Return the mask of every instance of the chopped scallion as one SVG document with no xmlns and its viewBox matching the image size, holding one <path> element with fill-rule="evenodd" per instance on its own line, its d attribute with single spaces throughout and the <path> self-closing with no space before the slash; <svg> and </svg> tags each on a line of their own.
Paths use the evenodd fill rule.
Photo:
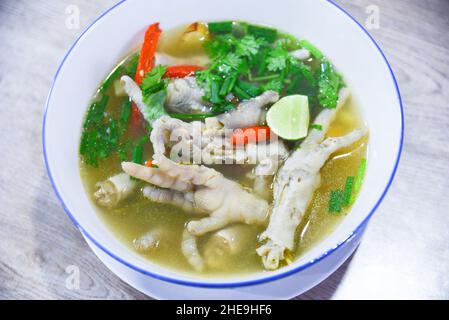
<svg viewBox="0 0 449 320">
<path fill-rule="evenodd" d="M 225 112 L 229 111 L 235 108 L 235 105 L 230 102 L 224 101 L 222 103 L 216 104 L 211 108 L 211 112 L 215 115 L 221 114 Z"/>
<path fill-rule="evenodd" d="M 211 97 L 210 101 L 215 104 L 216 103 L 220 103 L 221 101 L 220 97 L 219 96 L 219 83 L 216 81 L 212 81 L 210 85 L 211 93 Z"/>
<path fill-rule="evenodd" d="M 260 87 L 255 84 L 251 84 L 251 83 L 240 80 L 237 81 L 237 86 L 244 91 L 251 97 L 254 97 L 260 94 L 261 92 Z"/>
<path fill-rule="evenodd" d="M 247 100 L 251 98 L 252 97 L 241 88 L 239 86 L 235 86 L 233 90 L 234 95 L 238 97 L 241 100 Z"/>
<path fill-rule="evenodd" d="M 331 191 L 330 195 L 329 206 L 329 212 L 332 213 L 337 213 L 341 212 L 342 207 L 342 203 L 343 193 L 341 190 L 333 190 L 335 191 Z"/>
<path fill-rule="evenodd" d="M 356 177 L 351 176 L 347 177 L 345 184 L 344 190 L 335 190 L 331 191 L 330 195 L 329 204 L 329 213 L 336 213 L 340 212 L 342 208 L 348 207 L 354 203 L 356 196 L 360 189 L 363 179 L 366 168 L 366 160 L 367 159 L 363 158 L 358 169 Z"/>
<path fill-rule="evenodd" d="M 350 177 L 347 177 L 344 190 L 342 205 L 345 207 L 349 206 L 351 204 L 351 200 L 353 193 L 354 177 L 352 176 L 348 176 Z"/>
<path fill-rule="evenodd" d="M 119 120 L 120 130 L 122 134 L 123 134 L 126 129 L 130 117 L 132 105 L 130 100 L 128 99 L 126 99 L 122 105 L 122 107 Z"/>
<path fill-rule="evenodd" d="M 252 35 L 258 37 L 265 39 L 267 42 L 272 43 L 276 40 L 277 34 L 277 30 L 272 28 L 254 25 L 249 24 L 247 27 L 247 32 Z"/>
<path fill-rule="evenodd" d="M 109 98 L 107 95 L 103 95 L 99 100 L 91 104 L 88 111 L 84 124 L 85 129 L 93 125 L 100 125 L 104 117 L 104 112 L 109 100 Z"/>
<path fill-rule="evenodd" d="M 208 25 L 209 32 L 213 34 L 220 34 L 231 33 L 233 30 L 233 22 L 231 21 L 225 21 L 221 22 L 209 22 Z"/>
<path fill-rule="evenodd" d="M 364 177 L 366 169 L 366 158 L 362 158 L 361 161 L 360 165 L 358 169 L 356 177 L 354 183 L 354 189 L 350 202 L 351 204 L 354 203 L 355 199 L 355 197 L 358 193 L 360 190 Z"/>
<path fill-rule="evenodd" d="M 137 146 L 134 146 L 132 156 L 132 160 L 134 163 L 141 164 L 143 163 L 143 146 L 139 145 L 135 145 Z"/>
<path fill-rule="evenodd" d="M 220 89 L 219 94 L 220 96 L 224 97 L 231 92 L 236 82 L 237 78 L 236 76 L 230 76 L 226 78 L 225 79 Z"/>
<path fill-rule="evenodd" d="M 280 74 L 271 74 L 269 75 L 257 77 L 252 77 L 251 76 L 250 81 L 256 82 L 261 81 L 266 81 L 276 79 L 280 77 Z"/>
<path fill-rule="evenodd" d="M 135 78 L 134 77 L 136 73 L 138 62 L 140 54 L 139 53 L 135 53 L 129 58 L 127 63 L 125 67 L 125 73 L 129 76 L 133 78 Z"/>
</svg>

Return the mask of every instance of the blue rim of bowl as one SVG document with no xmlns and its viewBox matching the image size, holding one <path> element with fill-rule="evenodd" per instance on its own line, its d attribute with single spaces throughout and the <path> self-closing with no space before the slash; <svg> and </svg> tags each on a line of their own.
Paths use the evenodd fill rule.
<svg viewBox="0 0 449 320">
<path fill-rule="evenodd" d="M 248 286 L 262 284 L 284 278 L 308 268 L 327 257 L 349 241 L 362 229 L 372 216 L 383 200 L 392 183 L 398 167 L 402 152 L 404 136 L 404 116 L 402 99 L 397 81 L 392 69 L 385 55 L 380 47 L 367 30 L 353 17 L 345 10 L 331 0 L 325 0 L 341 11 L 353 21 L 369 38 L 378 50 L 385 62 L 389 70 L 395 86 L 400 107 L 401 117 L 401 134 L 398 153 L 394 167 L 388 182 L 381 196 L 364 220 L 358 226 L 346 239 L 338 243 L 329 250 L 325 252 L 316 258 L 293 269 L 275 275 L 263 277 L 258 279 L 238 282 L 206 283 L 208 282 L 182 280 L 161 275 L 140 268 L 128 262 L 117 256 L 101 244 L 96 241 L 78 222 L 66 206 L 56 186 L 48 163 L 45 140 L 45 132 L 47 112 L 52 92 L 58 76 L 63 65 L 73 49 L 88 30 L 107 14 L 127 0 L 121 0 L 98 17 L 94 21 L 76 40 L 64 57 L 57 70 L 48 94 L 45 106 L 42 135 L 44 158 L 47 171 L 53 188 L 63 208 L 69 217 L 81 232 L 92 242 L 99 248 L 112 258 L 135 271 L 154 278 L 176 284 L 195 287 L 214 288 L 227 288 Z"/>
</svg>

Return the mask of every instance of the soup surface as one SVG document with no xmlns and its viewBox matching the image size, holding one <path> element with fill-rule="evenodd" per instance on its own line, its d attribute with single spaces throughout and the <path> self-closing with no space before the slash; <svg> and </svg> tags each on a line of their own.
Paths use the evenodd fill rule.
<svg viewBox="0 0 449 320">
<path fill-rule="evenodd" d="M 229 276 L 271 269 L 256 250 L 267 240 L 260 237 L 271 221 L 269 216 L 276 206 L 277 194 L 273 187 L 277 178 L 276 173 L 264 178 L 266 193 L 258 197 L 267 204 L 267 219 L 260 223 L 231 220 L 224 226 L 195 236 L 195 248 L 202 261 L 200 269 L 183 250 L 184 237 L 189 222 L 204 218 L 208 213 L 193 213 L 169 201 L 154 201 L 144 195 L 143 189 L 151 184 L 140 179 L 129 178 L 134 188 L 113 204 L 99 201 L 99 184 L 123 172 L 122 162 L 133 162 L 146 165 L 150 170 L 163 170 L 151 161 L 155 151 L 149 137 L 160 115 L 166 115 L 184 122 L 201 121 L 235 111 L 244 102 L 252 99 L 269 90 L 279 93 L 280 97 L 298 95 L 307 97 L 307 132 L 326 130 L 325 137 L 342 137 L 365 125 L 354 100 L 350 98 L 341 106 L 337 106 L 338 93 L 345 87 L 343 79 L 318 49 L 306 41 L 302 41 L 276 30 L 240 22 L 196 23 L 162 32 L 153 24 L 147 32 L 143 46 L 120 62 L 100 86 L 87 113 L 80 148 L 80 172 L 85 188 L 100 216 L 116 236 L 130 248 L 151 261 L 173 269 L 196 274 Z M 303 199 L 307 207 L 294 231 L 294 248 L 286 248 L 277 268 L 292 262 L 333 231 L 349 211 L 361 183 L 367 149 L 367 135 L 352 143 L 338 148 L 327 157 L 319 172 L 321 177 L 318 184 L 309 188 L 313 196 Z M 146 105 L 155 106 L 155 97 L 161 92 L 170 95 L 170 82 L 194 76 L 199 87 L 205 88 L 200 108 L 181 109 L 169 110 L 170 97 L 164 96 L 165 109 L 148 121 L 148 113 L 143 112 L 120 79 L 127 75 L 138 83 L 139 68 L 143 65 L 142 56 L 150 54 L 153 45 L 153 65 L 146 72 L 156 74 L 159 66 L 164 66 L 165 76 L 155 81 L 144 75 L 140 86 Z M 245 193 L 256 194 L 254 178 L 258 162 L 239 164 L 215 164 L 207 166 L 223 174 L 224 178 L 237 182 Z M 290 123 L 279 129 L 272 126 L 264 115 L 256 130 L 266 130 L 271 137 L 280 132 L 279 140 L 285 145 L 287 155 L 279 163 L 279 167 L 300 148 L 306 136 L 295 139 L 282 139 L 282 132 Z M 323 110 L 339 108 L 328 129 L 313 121 Z M 235 87 L 214 98 L 214 80 L 221 88 L 226 87 L 226 78 L 233 79 Z M 325 78 L 326 67 L 332 68 L 331 73 Z M 233 69 L 237 63 L 250 65 Z M 301 126 L 301 117 L 293 126 Z M 192 164 L 174 160 L 184 166 Z M 102 196 L 117 189 L 103 191 Z M 269 110 L 273 103 L 269 103 L 264 110 Z M 297 116 L 293 112 L 288 118 L 292 119 Z M 146 92 L 151 92 L 150 98 L 146 99 Z M 266 70 L 260 70 L 264 62 Z M 331 90 L 337 95 L 333 98 Z"/>
</svg>

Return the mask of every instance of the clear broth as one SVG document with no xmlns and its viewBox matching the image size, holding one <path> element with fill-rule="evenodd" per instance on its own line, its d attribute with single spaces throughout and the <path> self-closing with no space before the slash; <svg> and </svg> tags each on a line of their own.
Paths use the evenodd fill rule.
<svg viewBox="0 0 449 320">
<path fill-rule="evenodd" d="M 96 188 L 95 184 L 121 172 L 120 161 L 115 154 L 101 162 L 98 168 L 90 167 L 80 160 L 80 173 L 87 192 L 100 217 L 118 239 L 134 250 L 133 241 L 153 228 L 165 228 L 170 234 L 168 243 L 159 249 L 147 254 L 139 253 L 146 258 L 165 267 L 188 273 L 195 273 L 184 257 L 181 251 L 181 236 L 186 222 L 199 217 L 190 215 L 175 207 L 152 202 L 144 198 L 141 191 L 144 184 L 140 185 L 139 191 L 123 202 L 118 208 L 110 209 L 98 206 L 93 199 L 93 194 Z M 298 229 L 297 235 L 296 248 L 292 255 L 296 259 L 332 232 L 345 216 L 349 209 L 344 209 L 338 214 L 330 214 L 328 210 L 330 191 L 337 189 L 343 189 L 347 176 L 355 176 L 362 158 L 366 156 L 367 144 L 367 138 L 352 146 L 332 155 L 321 170 L 321 185 L 315 192 L 314 197 L 304 218 Z M 218 267 L 208 268 L 201 274 L 228 276 L 246 274 L 264 270 L 260 258 L 256 253 L 256 249 L 259 245 L 258 236 L 265 228 L 260 227 L 244 225 L 248 240 L 243 251 L 236 255 L 230 257 Z M 362 121 L 354 102 L 351 98 L 338 114 L 336 119 L 331 126 L 327 136 L 341 136 L 361 126 Z M 214 167 L 227 177 L 247 186 L 251 185 L 246 176 L 252 170 L 252 166 L 225 165 Z M 112 115 L 117 116 L 124 97 L 115 96 L 113 86 L 106 93 L 110 98 L 106 111 Z M 168 32 L 163 43 L 168 52 L 183 57 L 183 52 L 173 52 L 179 30 L 175 29 L 172 35 Z M 150 159 L 152 155 L 151 143 L 147 143 L 144 148 L 144 159 Z M 201 253 L 210 235 L 199 237 L 198 244 Z M 138 135 L 144 133 L 142 128 Z M 191 51 L 184 56 L 191 55 Z"/>
</svg>

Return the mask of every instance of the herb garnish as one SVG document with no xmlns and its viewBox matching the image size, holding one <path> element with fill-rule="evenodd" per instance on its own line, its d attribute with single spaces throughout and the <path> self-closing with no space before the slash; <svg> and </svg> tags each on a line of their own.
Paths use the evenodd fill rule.
<svg viewBox="0 0 449 320">
<path fill-rule="evenodd" d="M 267 90 L 273 90 L 278 92 L 282 95 L 301 94 L 308 95 L 312 105 L 319 105 L 326 108 L 334 108 L 338 100 L 338 92 L 344 84 L 341 77 L 322 53 L 306 40 L 299 40 L 291 35 L 278 32 L 274 29 L 242 23 L 225 21 L 209 23 L 209 30 L 213 36 L 203 45 L 211 61 L 207 69 L 196 72 L 197 83 L 205 89 L 204 100 L 212 104 L 215 112 L 224 112 L 232 109 L 238 101 L 230 99 L 229 93 L 241 100 L 245 100 L 254 97 Z M 321 66 L 317 72 L 313 71 L 312 66 L 294 57 L 290 52 L 300 48 L 308 49 Z"/>
<path fill-rule="evenodd" d="M 361 162 L 358 169 L 356 177 L 352 176 L 347 177 L 344 188 L 343 190 L 333 190 L 330 192 L 329 205 L 329 213 L 340 213 L 342 209 L 348 207 L 354 203 L 355 198 L 359 191 L 362 183 L 366 167 L 366 159 L 362 158 Z"/>
</svg>

